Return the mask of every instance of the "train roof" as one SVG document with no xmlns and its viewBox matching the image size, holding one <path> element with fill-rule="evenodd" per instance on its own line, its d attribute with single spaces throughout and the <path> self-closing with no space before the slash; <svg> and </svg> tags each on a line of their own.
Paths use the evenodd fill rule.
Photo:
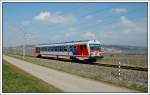
<svg viewBox="0 0 150 95">
<path fill-rule="evenodd" d="M 56 43 L 44 44 L 40 44 L 35 46 L 37 47 L 48 46 L 52 46 L 52 45 L 56 46 L 61 45 L 68 45 L 75 44 L 88 43 L 95 43 L 99 44 L 100 42 L 97 40 L 83 40 L 79 41 L 75 41 L 65 42 Z"/>
</svg>

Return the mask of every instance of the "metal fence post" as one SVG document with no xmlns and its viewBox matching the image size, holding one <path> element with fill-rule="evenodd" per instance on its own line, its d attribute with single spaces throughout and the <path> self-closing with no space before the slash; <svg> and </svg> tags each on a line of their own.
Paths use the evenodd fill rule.
<svg viewBox="0 0 150 95">
<path fill-rule="evenodd" d="M 120 66 L 121 68 L 120 64 L 120 60 L 119 62 L 118 69 L 118 79 L 121 80 L 121 76 L 120 78 L 121 73 Z"/>
</svg>

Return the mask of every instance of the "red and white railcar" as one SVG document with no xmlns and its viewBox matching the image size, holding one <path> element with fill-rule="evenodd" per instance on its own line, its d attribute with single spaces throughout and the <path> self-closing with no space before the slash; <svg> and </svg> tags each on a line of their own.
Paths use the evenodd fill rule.
<svg viewBox="0 0 150 95">
<path fill-rule="evenodd" d="M 37 45 L 35 48 L 35 56 L 38 57 L 48 57 L 65 58 L 70 59 L 87 60 L 92 60 L 96 61 L 97 58 L 103 58 L 103 55 L 104 51 L 102 51 L 100 42 L 97 40 L 87 40 L 85 41 L 74 41 L 70 42 L 56 43 L 51 44 L 47 45 Z"/>
</svg>

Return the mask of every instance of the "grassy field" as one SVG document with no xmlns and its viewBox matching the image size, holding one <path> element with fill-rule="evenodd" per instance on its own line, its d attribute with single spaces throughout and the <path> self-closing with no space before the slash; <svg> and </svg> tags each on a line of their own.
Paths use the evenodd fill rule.
<svg viewBox="0 0 150 95">
<path fill-rule="evenodd" d="M 135 54 L 121 53 L 115 53 L 117 54 L 113 53 L 106 53 L 105 52 L 104 57 L 103 59 L 98 61 L 99 62 L 110 64 L 118 64 L 119 60 L 121 64 L 121 65 L 125 65 L 137 67 L 142 67 L 147 68 L 148 66 L 148 55 L 146 54 Z"/>
<path fill-rule="evenodd" d="M 118 80 L 118 75 L 117 77 L 118 71 L 118 69 L 117 68 L 113 68 L 97 66 L 86 64 L 72 64 L 69 62 L 58 61 L 46 59 L 38 58 L 29 57 L 25 56 L 25 59 L 22 59 L 22 56 L 18 55 L 11 54 L 7 54 L 7 55 L 21 59 L 32 63 L 47 67 L 55 69 L 62 71 L 63 71 L 80 76 L 93 79 L 100 81 L 104 81 L 105 82 L 114 84 L 119 86 L 123 86 L 129 88 L 137 90 L 144 92 L 147 92 L 147 72 L 136 71 L 130 70 L 121 70 L 121 80 Z"/>
<path fill-rule="evenodd" d="M 2 68 L 3 68 L 2 75 L 2 92 L 5 93 L 43 93 L 58 92 L 62 92 L 62 91 L 58 89 L 51 85 L 50 85 L 43 81 L 21 70 L 15 66 L 11 64 L 4 60 L 3 59 L 3 63 Z"/>
</svg>

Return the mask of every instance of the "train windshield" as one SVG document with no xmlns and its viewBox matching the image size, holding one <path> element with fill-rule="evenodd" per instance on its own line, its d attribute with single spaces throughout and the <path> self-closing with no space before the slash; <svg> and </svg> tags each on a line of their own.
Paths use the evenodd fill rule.
<svg viewBox="0 0 150 95">
<path fill-rule="evenodd" d="M 90 44 L 89 47 L 90 45 L 90 50 L 101 50 L 101 45 L 99 44 Z"/>
</svg>

